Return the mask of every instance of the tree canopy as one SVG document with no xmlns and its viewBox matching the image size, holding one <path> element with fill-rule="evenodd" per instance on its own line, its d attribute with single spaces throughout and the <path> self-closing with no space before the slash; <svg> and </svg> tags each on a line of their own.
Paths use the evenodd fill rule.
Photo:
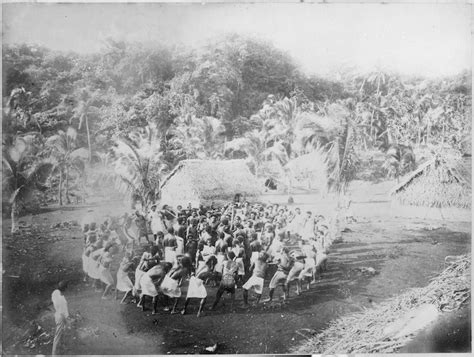
<svg viewBox="0 0 474 357">
<path fill-rule="evenodd" d="M 75 150 L 88 154 L 81 160 L 90 166 L 103 164 L 105 156 L 114 162 L 112 171 L 119 175 L 127 192 L 141 192 L 144 203 L 156 198 L 160 194 L 152 187 L 181 160 L 189 158 L 246 158 L 258 172 L 264 161 L 278 161 L 283 167 L 290 160 L 316 150 L 323 150 L 327 153 L 329 181 L 339 188 L 353 176 L 357 161 L 357 151 L 371 149 L 389 152 L 392 145 L 446 145 L 465 153 L 471 130 L 471 88 L 470 73 L 465 72 L 453 77 L 433 79 L 410 77 L 378 70 L 368 73 L 345 71 L 337 81 L 310 75 L 301 70 L 293 58 L 270 43 L 254 38 L 228 34 L 212 41 L 200 49 L 146 45 L 108 40 L 101 52 L 90 55 L 56 52 L 40 46 L 20 44 L 3 46 L 3 152 L 11 152 L 18 136 L 34 133 L 38 141 L 36 147 L 46 153 L 53 138 L 66 137 L 74 129 L 74 145 L 64 147 L 62 159 Z M 68 180 L 70 170 L 53 170 L 53 175 L 65 175 L 64 180 Z M 156 176 L 150 176 L 150 166 L 157 170 Z M 393 160 L 387 167 L 400 167 Z M 65 169 L 73 164 L 63 159 Z"/>
</svg>

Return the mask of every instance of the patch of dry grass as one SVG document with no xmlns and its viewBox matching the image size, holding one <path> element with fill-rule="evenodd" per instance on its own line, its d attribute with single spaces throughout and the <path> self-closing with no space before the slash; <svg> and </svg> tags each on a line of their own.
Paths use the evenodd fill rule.
<svg viewBox="0 0 474 357">
<path fill-rule="evenodd" d="M 471 265 L 471 254 L 460 257 L 449 266 L 426 287 L 412 289 L 401 295 L 386 301 L 375 307 L 343 317 L 334 321 L 323 331 L 295 351 L 295 353 L 320 353 L 324 354 L 345 353 L 386 353 L 395 352 L 409 341 L 414 336 L 388 337 L 384 335 L 384 327 L 395 321 L 403 315 L 415 309 L 424 304 L 433 304 L 442 312 L 446 312 L 456 310 L 470 299 Z"/>
</svg>

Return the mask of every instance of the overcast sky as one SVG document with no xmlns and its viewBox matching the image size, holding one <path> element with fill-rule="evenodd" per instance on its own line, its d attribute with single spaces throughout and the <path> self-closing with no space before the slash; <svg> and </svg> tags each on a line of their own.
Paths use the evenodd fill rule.
<svg viewBox="0 0 474 357">
<path fill-rule="evenodd" d="M 293 4 L 78 4 L 15 4 L 3 5 L 3 40 L 7 43 L 35 43 L 59 50 L 70 50 L 83 53 L 99 51 L 105 37 L 134 41 L 174 43 L 196 46 L 218 34 L 232 32 L 255 35 L 270 40 L 278 47 L 289 52 L 305 69 L 313 73 L 324 74 L 341 65 L 355 66 L 367 70 L 378 67 L 403 73 L 433 76 L 457 73 L 471 66 L 471 8 L 467 5 L 432 5 L 329 4 Z"/>
</svg>

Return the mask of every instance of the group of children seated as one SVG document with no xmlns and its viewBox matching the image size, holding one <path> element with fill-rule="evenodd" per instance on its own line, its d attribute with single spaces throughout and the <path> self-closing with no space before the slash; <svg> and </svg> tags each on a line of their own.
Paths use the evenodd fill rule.
<svg viewBox="0 0 474 357">
<path fill-rule="evenodd" d="M 185 314 L 192 298 L 199 300 L 198 317 L 202 314 L 210 288 L 217 288 L 211 311 L 216 308 L 224 292 L 231 293 L 231 310 L 237 289 L 242 289 L 244 306 L 248 306 L 249 291 L 254 290 L 257 304 L 261 301 L 266 276 L 273 272 L 269 285 L 268 302 L 273 300 L 275 288 L 282 287 L 284 300 L 288 300 L 291 282 L 296 281 L 296 294 L 300 296 L 304 282 L 310 289 L 310 284 L 315 282 L 320 271 L 326 267 L 327 249 L 331 239 L 327 222 L 323 216 L 313 216 L 312 212 L 301 213 L 299 208 L 292 210 L 285 206 L 243 203 L 229 203 L 221 208 L 205 207 L 183 209 L 180 205 L 175 212 L 166 204 L 160 211 L 154 204 L 148 214 L 137 212 L 132 216 L 125 215 L 119 219 L 108 219 L 98 227 L 93 223 L 84 225 L 84 249 L 82 257 L 85 282 L 91 280 L 98 291 L 104 287 L 102 298 L 106 299 L 115 287 L 115 299 L 119 291 L 124 293 L 121 304 L 130 296 L 144 311 L 147 298 L 152 300 L 152 313 L 157 314 L 158 297 L 163 297 L 166 312 Z M 178 308 L 182 292 L 186 293 L 183 307 Z M 146 238 L 145 246 L 141 245 L 142 238 Z"/>
</svg>

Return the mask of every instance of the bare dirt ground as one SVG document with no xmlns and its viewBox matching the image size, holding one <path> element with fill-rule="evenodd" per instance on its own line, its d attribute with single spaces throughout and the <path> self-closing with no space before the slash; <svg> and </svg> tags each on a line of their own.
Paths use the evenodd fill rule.
<svg viewBox="0 0 474 357">
<path fill-rule="evenodd" d="M 296 296 L 293 287 L 288 305 L 279 301 L 246 309 L 239 306 L 231 313 L 227 295 L 214 313 L 208 312 L 201 318 L 194 316 L 198 306 L 192 302 L 187 316 L 174 315 L 161 311 L 156 316 L 142 311 L 132 304 L 120 305 L 116 300 L 101 300 L 99 294 L 81 281 L 81 262 L 82 240 L 79 227 L 51 229 L 52 224 L 80 219 L 85 215 L 93 215 L 99 222 L 101 217 L 124 210 L 123 204 L 113 202 L 92 207 L 53 208 L 19 219 L 28 227 L 13 236 L 9 233 L 9 220 L 3 220 L 3 352 L 10 354 L 50 354 L 54 319 L 50 297 L 54 284 L 61 279 L 69 279 L 72 283 L 66 295 L 71 313 L 77 317 L 77 321 L 67 337 L 64 354 L 162 354 L 201 353 L 206 346 L 217 344 L 216 353 L 286 353 L 313 333 L 320 331 L 332 320 L 343 314 L 364 308 L 411 288 L 427 285 L 430 279 L 444 269 L 444 256 L 464 254 L 471 251 L 471 223 L 438 221 L 370 215 L 370 212 L 380 212 L 376 202 L 358 203 L 365 211 L 359 214 L 359 221 L 349 225 L 341 243 L 332 246 L 327 270 L 318 282 L 300 296 Z M 372 267 L 378 272 L 374 276 L 361 273 L 360 267 Z M 217 289 L 208 288 L 210 305 Z M 295 205 L 310 206 L 312 202 L 305 196 L 308 202 L 296 201 Z M 242 302 L 242 293 L 239 289 L 236 296 L 237 306 Z M 30 335 L 35 335 L 36 339 L 27 340 Z M 265 287 L 263 298 L 269 293 Z"/>
</svg>

